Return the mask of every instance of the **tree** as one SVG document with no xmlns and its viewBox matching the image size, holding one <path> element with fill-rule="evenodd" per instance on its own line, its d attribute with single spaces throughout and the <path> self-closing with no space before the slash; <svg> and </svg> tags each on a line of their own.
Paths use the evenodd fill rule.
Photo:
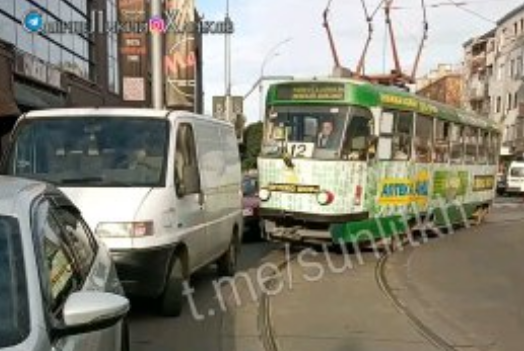
<svg viewBox="0 0 524 351">
<path fill-rule="evenodd" d="M 257 169 L 257 158 L 260 154 L 263 134 L 263 122 L 256 122 L 258 123 L 250 124 L 244 131 L 244 140 L 243 155 L 242 166 L 243 170 Z"/>
</svg>

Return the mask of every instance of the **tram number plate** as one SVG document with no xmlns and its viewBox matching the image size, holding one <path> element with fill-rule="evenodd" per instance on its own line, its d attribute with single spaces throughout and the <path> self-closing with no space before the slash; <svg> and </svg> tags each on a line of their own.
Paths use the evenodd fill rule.
<svg viewBox="0 0 524 351">
<path fill-rule="evenodd" d="M 288 143 L 286 147 L 286 150 L 288 154 L 295 158 L 310 158 L 313 156 L 314 148 L 314 143 Z"/>
</svg>

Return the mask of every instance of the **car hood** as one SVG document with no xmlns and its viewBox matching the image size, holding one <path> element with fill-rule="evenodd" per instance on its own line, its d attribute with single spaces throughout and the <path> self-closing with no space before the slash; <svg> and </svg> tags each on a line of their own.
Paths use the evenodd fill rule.
<svg viewBox="0 0 524 351">
<path fill-rule="evenodd" d="M 150 188 L 60 188 L 73 202 L 78 207 L 87 223 L 94 232 L 97 225 L 102 222 L 120 222 L 133 221 L 143 202 L 152 189 Z"/>
</svg>

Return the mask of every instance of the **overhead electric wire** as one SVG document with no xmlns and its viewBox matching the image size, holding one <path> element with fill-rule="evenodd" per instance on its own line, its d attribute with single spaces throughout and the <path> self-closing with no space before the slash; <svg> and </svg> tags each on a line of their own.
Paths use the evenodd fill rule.
<svg viewBox="0 0 524 351">
<path fill-rule="evenodd" d="M 464 7 L 457 3 L 453 0 L 446 0 L 450 3 L 459 9 L 460 9 L 474 16 L 483 20 L 491 23 L 492 24 L 496 24 L 496 21 L 492 20 L 477 12 L 470 9 Z"/>
</svg>

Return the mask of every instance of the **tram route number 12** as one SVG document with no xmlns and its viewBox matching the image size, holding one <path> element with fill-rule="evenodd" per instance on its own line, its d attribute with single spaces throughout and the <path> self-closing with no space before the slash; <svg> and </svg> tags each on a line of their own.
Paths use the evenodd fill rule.
<svg viewBox="0 0 524 351">
<path fill-rule="evenodd" d="M 287 153 L 293 157 L 299 158 L 310 157 L 311 157 L 313 153 L 314 145 L 313 143 L 288 143 L 284 148 Z"/>
</svg>

